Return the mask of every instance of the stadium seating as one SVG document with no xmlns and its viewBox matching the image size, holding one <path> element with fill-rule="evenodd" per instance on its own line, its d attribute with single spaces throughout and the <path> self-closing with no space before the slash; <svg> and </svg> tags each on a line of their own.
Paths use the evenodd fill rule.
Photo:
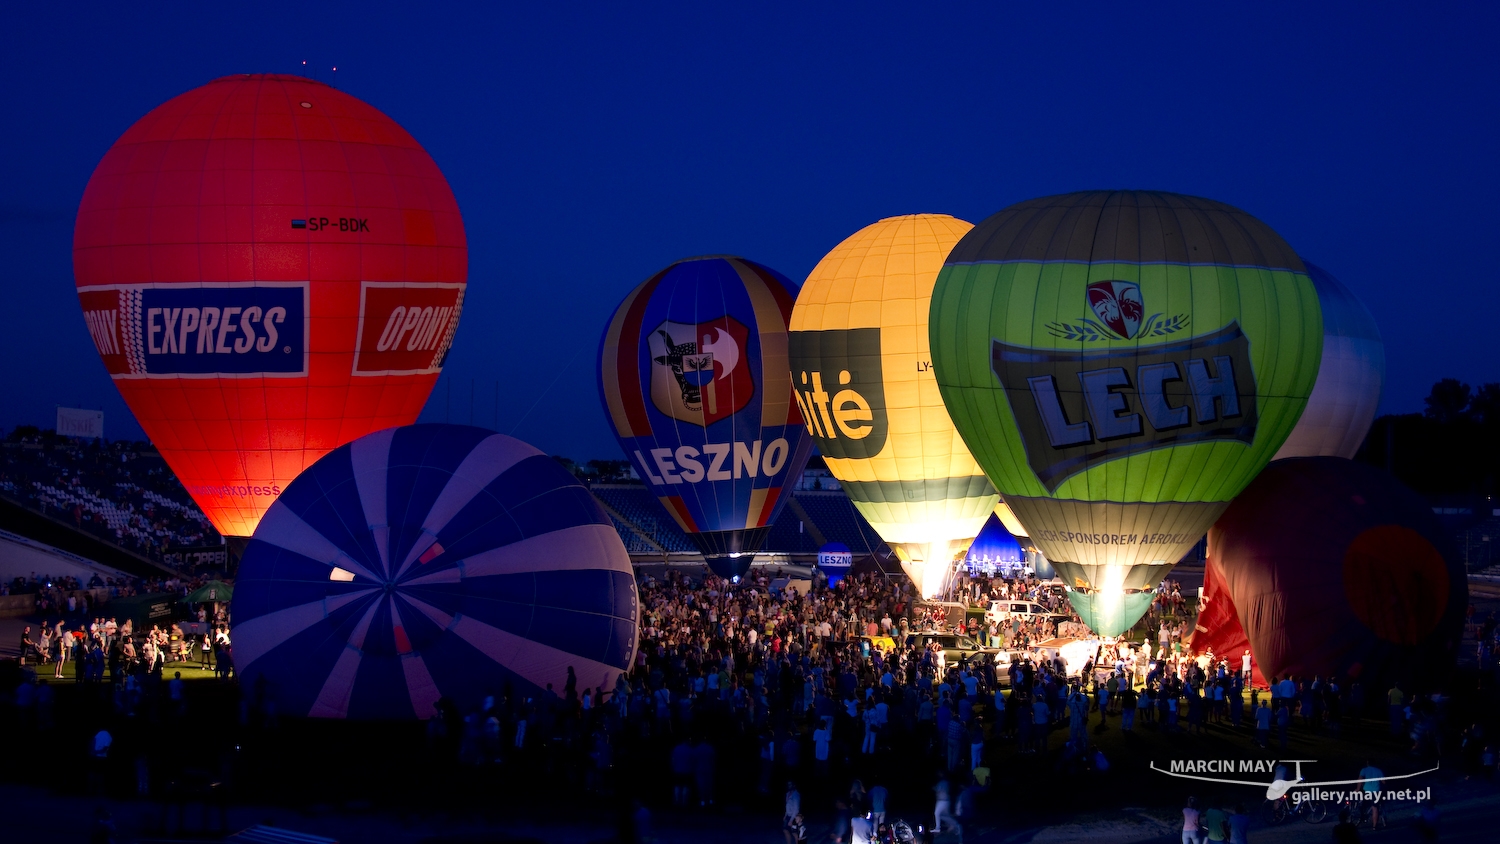
<svg viewBox="0 0 1500 844">
<path fill-rule="evenodd" d="M 617 485 L 595 485 L 592 490 L 600 500 L 668 552 L 696 552 L 696 546 L 664 511 L 654 495 L 643 486 Z M 632 539 L 638 544 L 643 544 L 638 537 L 628 536 L 634 531 L 622 531 L 622 537 L 633 554 L 637 551 L 631 547 Z M 647 547 L 642 553 L 653 552 L 657 549 Z"/>
<path fill-rule="evenodd" d="M 14 433 L 0 450 L 0 495 L 124 548 L 158 560 L 169 558 L 169 549 L 220 544 L 220 538 L 156 452 L 147 443 L 103 443 L 55 438 L 48 432 L 39 437 Z M 806 519 L 790 506 L 782 508 L 762 550 L 785 554 L 810 555 L 818 552 L 819 540 L 844 543 L 858 556 L 875 552 L 883 543 L 841 490 L 814 489 L 785 492 L 794 496 Z M 612 524 L 631 554 L 696 553 L 697 547 L 664 510 L 650 490 L 639 484 L 595 484 L 591 489 L 610 512 Z M 834 486 L 830 479 L 819 483 Z"/>
<path fill-rule="evenodd" d="M 800 491 L 794 494 L 796 500 L 815 524 L 828 542 L 839 542 L 847 545 L 857 557 L 874 553 L 885 545 L 879 536 L 854 507 L 847 495 L 842 492 L 824 492 Z M 784 510 L 779 522 L 787 519 L 789 510 Z"/>
<path fill-rule="evenodd" d="M 792 507 L 784 507 L 774 524 L 762 551 L 787 554 L 814 554 L 820 548 L 815 535 L 821 534 L 826 541 L 844 543 L 858 556 L 874 553 L 884 544 L 842 491 L 797 491 L 792 494 L 814 525 L 808 526 Z M 660 553 L 631 529 L 632 525 L 670 553 L 695 552 L 697 547 L 665 512 L 653 494 L 644 486 L 616 484 L 596 484 L 591 488 L 595 494 L 614 514 L 612 520 L 630 552 L 636 554 Z"/>
<path fill-rule="evenodd" d="M 16 502 L 127 549 L 160 560 L 174 547 L 189 547 L 220 544 L 220 538 L 155 451 L 147 443 L 103 443 L 52 437 L 49 431 L 45 448 L 40 437 L 13 434 L 0 453 L 0 492 Z"/>
</svg>

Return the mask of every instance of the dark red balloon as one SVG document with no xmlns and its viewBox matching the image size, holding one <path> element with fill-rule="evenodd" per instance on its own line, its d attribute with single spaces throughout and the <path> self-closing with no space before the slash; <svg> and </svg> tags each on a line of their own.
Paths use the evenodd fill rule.
<svg viewBox="0 0 1500 844">
<path fill-rule="evenodd" d="M 1223 577 L 1225 594 L 1265 676 L 1356 677 L 1368 684 L 1399 680 L 1420 684 L 1431 682 L 1453 667 L 1459 645 L 1468 593 L 1466 576 L 1445 532 L 1425 501 L 1381 470 L 1340 458 L 1315 457 L 1274 461 L 1239 495 L 1207 535 L 1210 567 Z M 1234 631 L 1223 620 L 1215 621 L 1217 607 L 1211 584 L 1206 584 L 1207 605 L 1195 647 L 1218 641 L 1227 647 Z"/>
<path fill-rule="evenodd" d="M 1198 617 L 1191 641 L 1191 647 L 1196 652 L 1212 652 L 1215 656 L 1226 659 L 1232 671 L 1241 669 L 1244 651 L 1251 648 L 1249 638 L 1239 620 L 1236 608 L 1216 559 L 1211 557 L 1206 563 L 1203 590 Z M 1252 661 L 1252 685 L 1264 688 L 1268 685 L 1258 662 Z"/>
</svg>

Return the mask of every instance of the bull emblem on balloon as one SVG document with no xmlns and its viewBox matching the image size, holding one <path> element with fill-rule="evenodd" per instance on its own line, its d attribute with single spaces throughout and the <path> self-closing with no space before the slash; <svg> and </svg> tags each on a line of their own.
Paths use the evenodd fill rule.
<svg viewBox="0 0 1500 844">
<path fill-rule="evenodd" d="M 655 363 L 669 367 L 675 378 L 680 389 L 683 403 L 691 408 L 701 408 L 701 386 L 688 379 L 688 373 L 698 374 L 707 371 L 711 380 L 713 369 L 713 353 L 698 354 L 698 343 L 692 342 L 677 344 L 666 330 L 656 332 L 665 340 L 667 350 L 666 354 L 653 358 Z"/>
<path fill-rule="evenodd" d="M 753 395 L 754 388 L 748 365 L 742 352 L 748 337 L 748 329 L 728 316 L 695 325 L 668 321 L 661 324 L 647 337 L 652 362 L 651 397 L 656 408 L 673 419 L 705 425 L 726 417 L 744 407 Z"/>
</svg>

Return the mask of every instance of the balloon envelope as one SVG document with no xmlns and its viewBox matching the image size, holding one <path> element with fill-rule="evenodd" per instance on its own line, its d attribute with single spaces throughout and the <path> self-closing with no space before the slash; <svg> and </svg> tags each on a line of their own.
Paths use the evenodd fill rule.
<svg viewBox="0 0 1500 844">
<path fill-rule="evenodd" d="M 817 559 L 817 566 L 825 572 L 830 586 L 836 584 L 847 574 L 853 563 L 853 555 L 851 550 L 847 545 L 837 542 L 830 542 L 819 548 Z"/>
<path fill-rule="evenodd" d="M 839 244 L 817 264 L 800 290 L 791 323 L 791 373 L 807 426 L 829 468 L 865 518 L 900 557 L 903 567 L 925 597 L 942 592 L 966 546 L 980 530 L 999 497 L 954 428 L 932 374 L 928 322 L 932 288 L 946 255 L 973 224 L 946 215 L 922 214 L 883 219 L 862 229 Z"/>
<path fill-rule="evenodd" d="M 1017 204 L 976 225 L 951 252 L 934 288 L 930 325 L 933 364 L 945 404 L 970 450 L 1042 552 L 1073 589 L 1101 593 L 1104 636 L 1123 632 L 1146 605 L 1129 590 L 1150 588 L 1194 545 L 1231 499 L 1269 460 L 1296 422 L 1316 378 L 1322 335 L 1316 293 L 1296 253 L 1269 227 L 1238 209 L 1209 200 L 1157 192 L 1098 191 L 1043 198 Z"/>
<path fill-rule="evenodd" d="M 1468 593 L 1466 574 L 1441 526 L 1425 501 L 1382 471 L 1340 458 L 1297 458 L 1273 462 L 1230 506 L 1208 533 L 1208 554 L 1222 572 L 1229 597 L 1265 676 L 1333 677 L 1356 676 L 1369 685 L 1391 679 L 1425 681 L 1452 667 L 1459 646 Z"/>
<path fill-rule="evenodd" d="M 776 271 L 738 257 L 715 256 L 680 260 L 643 282 L 626 297 L 608 324 L 600 348 L 600 392 L 605 411 L 627 458 L 678 525 L 693 538 L 715 572 L 726 578 L 744 574 L 785 501 L 785 486 L 799 477 L 812 449 L 791 391 L 787 361 L 787 326 L 797 287 Z"/>
<path fill-rule="evenodd" d="M 223 534 L 248 536 L 274 499 L 305 467 L 330 450 L 366 433 L 415 420 L 439 374 L 462 307 L 467 275 L 466 239 L 457 203 L 436 164 L 409 134 L 387 116 L 346 93 L 301 77 L 249 73 L 220 79 L 168 101 L 139 120 L 107 152 L 85 189 L 74 232 L 75 282 L 88 329 L 107 371 L 149 438 L 215 527 Z"/>
<path fill-rule="evenodd" d="M 292 482 L 267 513 L 245 551 L 236 581 L 234 662 L 249 690 L 264 680 L 281 711 L 299 715 L 377 719 L 427 719 L 441 695 L 468 709 L 511 684 L 524 694 L 540 693 L 549 682 L 560 695 L 572 669 L 581 688 L 612 687 L 619 673 L 629 669 L 636 649 L 638 600 L 628 554 L 607 516 L 588 490 L 553 459 L 517 439 L 464 425 L 417 425 L 375 432 L 329 453 Z"/>
<path fill-rule="evenodd" d="M 1305 262 L 1309 275 L 1317 291 L 1323 322 L 1323 345 L 1317 379 L 1301 418 L 1273 459 L 1293 457 L 1332 456 L 1352 459 L 1360 447 L 1376 415 L 1383 383 L 1385 357 L 1381 336 L 1373 317 L 1356 296 L 1326 270 Z"/>
<path fill-rule="evenodd" d="M 1241 671 L 1244 652 L 1251 649 L 1249 638 L 1240 622 L 1226 579 L 1216 558 L 1211 557 L 1206 560 L 1202 598 L 1199 603 L 1199 611 L 1190 644 L 1193 651 L 1201 653 L 1211 651 L 1218 657 L 1227 658 L 1231 670 Z M 1252 660 L 1252 675 L 1249 681 L 1263 689 L 1267 684 L 1258 661 Z"/>
</svg>

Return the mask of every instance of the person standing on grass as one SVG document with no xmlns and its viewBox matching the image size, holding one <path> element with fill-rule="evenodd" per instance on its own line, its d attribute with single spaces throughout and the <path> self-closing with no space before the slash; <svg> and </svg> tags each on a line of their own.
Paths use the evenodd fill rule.
<svg viewBox="0 0 1500 844">
<path fill-rule="evenodd" d="M 1272 712 L 1267 701 L 1261 700 L 1260 707 L 1255 710 L 1257 744 L 1263 748 L 1268 747 L 1272 716 Z"/>
<path fill-rule="evenodd" d="M 31 629 L 29 625 L 24 627 L 20 638 L 19 661 L 20 666 L 24 667 L 26 664 L 26 659 L 29 653 L 34 647 L 31 635 Z"/>
<path fill-rule="evenodd" d="M 1208 809 L 1202 816 L 1202 822 L 1207 831 L 1206 840 L 1212 842 L 1227 842 L 1229 837 L 1228 814 L 1218 807 Z"/>
<path fill-rule="evenodd" d="M 66 631 L 64 623 L 60 621 L 57 626 L 57 630 L 53 640 L 54 679 L 63 679 L 63 665 L 71 655 L 69 645 L 72 640 L 71 635 Z"/>
<path fill-rule="evenodd" d="M 1399 736 L 1403 731 L 1405 723 L 1405 714 L 1406 696 L 1397 682 L 1388 692 L 1388 704 L 1390 734 Z"/>
<path fill-rule="evenodd" d="M 871 820 L 876 830 L 885 824 L 886 814 L 886 805 L 888 798 L 888 792 L 885 787 L 877 783 L 868 793 L 870 806 Z"/>
<path fill-rule="evenodd" d="M 1035 751 L 1039 753 L 1045 753 L 1047 749 L 1051 717 L 1050 708 L 1044 697 L 1040 694 L 1035 694 L 1032 706 L 1033 739 L 1035 743 Z"/>
<path fill-rule="evenodd" d="M 1248 832 L 1250 816 L 1246 813 L 1243 804 L 1237 804 L 1227 820 L 1229 832 L 1229 844 L 1248 844 Z"/>
<path fill-rule="evenodd" d="M 1202 844 L 1202 839 L 1200 835 L 1200 813 L 1196 805 L 1196 798 L 1189 797 L 1186 805 L 1182 810 L 1183 822 L 1181 836 L 1182 844 Z"/>
<path fill-rule="evenodd" d="M 1364 767 L 1359 771 L 1359 779 L 1363 780 L 1362 786 L 1363 798 L 1371 805 L 1370 826 L 1372 830 L 1380 828 L 1380 806 L 1378 799 L 1384 775 L 1383 771 L 1374 765 L 1372 761 L 1367 760 Z"/>
<path fill-rule="evenodd" d="M 1121 728 L 1123 732 L 1128 733 L 1132 732 L 1134 723 L 1138 698 L 1138 694 L 1132 684 L 1126 683 L 1123 690 L 1119 694 L 1122 716 Z"/>
</svg>

